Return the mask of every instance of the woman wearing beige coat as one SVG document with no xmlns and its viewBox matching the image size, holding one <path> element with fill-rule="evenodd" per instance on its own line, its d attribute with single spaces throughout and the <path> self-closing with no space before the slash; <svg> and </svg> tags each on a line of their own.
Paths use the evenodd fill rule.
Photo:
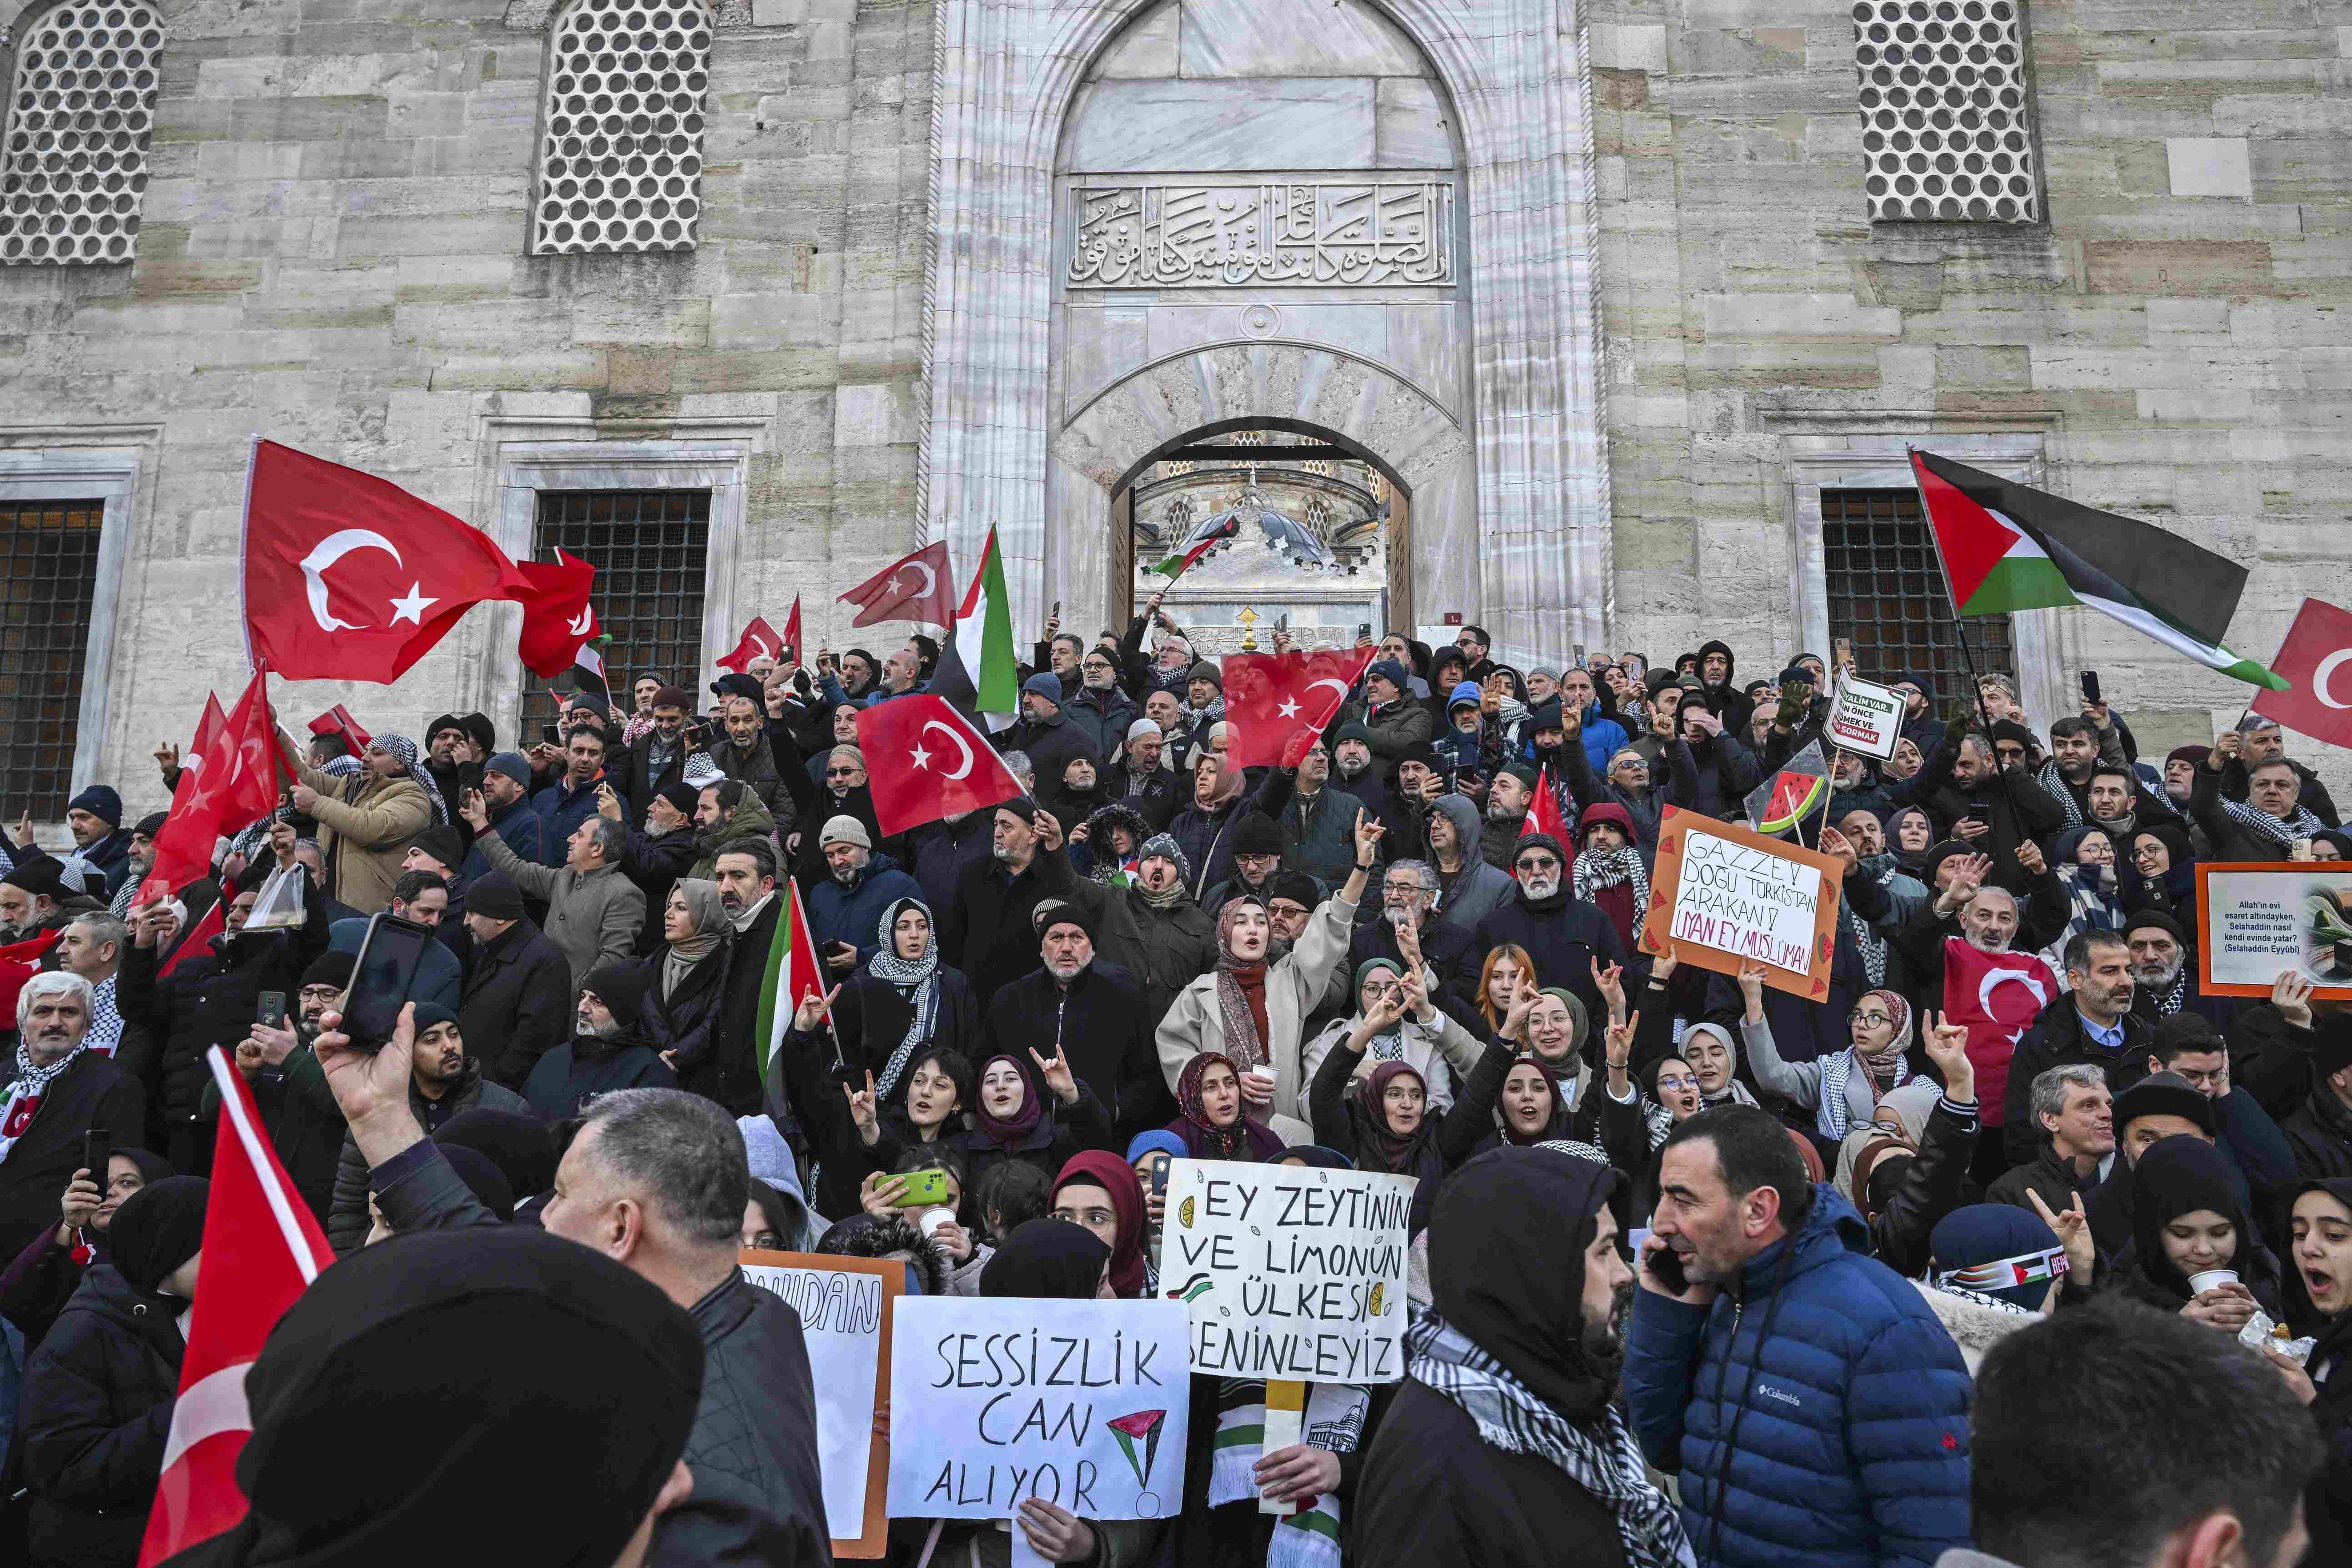
<svg viewBox="0 0 2352 1568">
<path fill-rule="evenodd" d="M 1305 1023 L 1349 952 L 1356 910 L 1375 861 L 1382 827 L 1360 810 L 1355 820 L 1355 865 L 1344 887 L 1318 909 L 1286 956 L 1267 962 L 1272 926 L 1265 906 L 1254 898 L 1232 899 L 1217 912 L 1219 959 L 1215 969 L 1192 981 L 1178 995 L 1156 1029 L 1156 1047 L 1171 1093 L 1186 1064 L 1202 1052 L 1219 1052 L 1232 1059 L 1240 1073 L 1244 1114 L 1294 1145 L 1313 1142 L 1304 1101 L 1307 1083 L 1300 1061 Z M 1271 1070 L 1271 1084 L 1252 1068 Z"/>
<path fill-rule="evenodd" d="M 324 863 L 324 893 L 364 915 L 384 909 L 389 903 L 408 841 L 436 820 L 434 800 L 416 766 L 415 743 L 404 736 L 377 734 L 362 756 L 361 772 L 344 778 L 328 773 L 308 763 L 305 748 L 281 731 L 285 752 L 299 780 L 290 794 L 295 809 L 316 819 Z"/>
</svg>

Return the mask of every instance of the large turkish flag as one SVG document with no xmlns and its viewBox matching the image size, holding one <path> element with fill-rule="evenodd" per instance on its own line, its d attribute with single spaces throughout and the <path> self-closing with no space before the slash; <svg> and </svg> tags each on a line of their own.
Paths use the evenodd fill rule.
<svg viewBox="0 0 2352 1568">
<path fill-rule="evenodd" d="M 1248 653 L 1223 656 L 1221 666 L 1227 721 L 1233 727 L 1228 742 L 1228 761 L 1241 766 L 1297 766 L 1377 653 L 1377 648 L 1362 647 L 1341 650 L 1319 650 L 1311 655 Z"/>
<path fill-rule="evenodd" d="M 2017 1041 L 2061 990 L 2048 964 L 2035 953 L 2010 952 L 1992 953 L 1978 950 L 1958 937 L 1947 937 L 1944 945 L 1944 1007 L 1948 1021 L 1964 1025 L 1968 1030 L 1967 1053 L 1974 1068 L 1979 1113 L 1988 1127 L 2002 1123 L 2006 1083 Z"/>
<path fill-rule="evenodd" d="M 1022 795 L 1021 784 L 986 738 L 943 699 L 921 693 L 893 698 L 859 711 L 855 717 L 859 748 L 865 757 L 877 824 L 887 837 L 950 814 L 981 809 Z"/>
<path fill-rule="evenodd" d="M 571 668 L 582 645 L 600 635 L 589 597 L 596 570 L 591 563 L 558 549 L 556 563 L 519 562 L 515 567 L 531 586 L 520 597 L 525 610 L 518 647 L 524 668 L 543 678 L 553 679 Z"/>
<path fill-rule="evenodd" d="M 385 683 L 394 680 L 435 646 L 474 603 L 523 596 L 532 585 L 487 533 L 383 479 L 263 439 L 256 442 L 250 472 L 242 548 L 243 594 L 249 655 L 255 666 L 291 679 L 338 679 Z"/>
<path fill-rule="evenodd" d="M 2352 748 L 2352 670 L 2344 667 L 2352 664 L 2352 613 L 2322 601 L 2305 598 L 2271 668 L 2273 672 L 2293 682 L 2292 690 L 2261 689 L 2251 703 L 2252 710 L 2311 737 L 2339 747 Z"/>
</svg>

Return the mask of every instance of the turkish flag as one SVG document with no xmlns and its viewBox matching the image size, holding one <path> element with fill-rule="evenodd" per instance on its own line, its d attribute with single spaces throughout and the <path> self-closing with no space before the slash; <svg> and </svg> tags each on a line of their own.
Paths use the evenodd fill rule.
<svg viewBox="0 0 2352 1568">
<path fill-rule="evenodd" d="M 176 934 L 173 945 L 163 957 L 158 967 L 159 977 L 168 977 L 189 957 L 208 953 L 213 939 L 226 932 L 226 913 L 235 891 L 226 886 L 195 920 L 193 926 Z"/>
<path fill-rule="evenodd" d="M 1944 943 L 1944 1008 L 1949 1021 L 1966 1025 L 1969 1034 L 1967 1053 L 1974 1069 L 1980 1116 L 1989 1127 L 2002 1123 L 2006 1084 L 2016 1043 L 2047 1005 L 2061 993 L 2048 963 L 2032 952 L 1985 952 L 1953 936 Z"/>
<path fill-rule="evenodd" d="M 338 703 L 312 720 L 309 725 L 309 732 L 316 736 L 340 733 L 346 739 L 353 754 L 363 752 L 371 743 L 372 737 L 357 721 L 343 704 Z"/>
<path fill-rule="evenodd" d="M 897 697 L 856 712 L 857 744 L 866 758 L 877 821 L 887 837 L 952 814 L 990 807 L 1023 794 L 1020 784 L 982 733 L 940 697 L 917 694 Z"/>
<path fill-rule="evenodd" d="M 179 1386 L 155 1497 L 138 1560 L 146 1568 L 238 1526 L 249 1509 L 233 1470 L 252 1427 L 245 1380 L 274 1325 L 335 1255 L 310 1209 L 279 1164 L 249 1092 L 217 1046 L 206 1053 L 209 1070 L 222 1100 L 202 1241 L 204 1265 L 193 1304 Z"/>
<path fill-rule="evenodd" d="M 2259 689 L 2251 705 L 2252 711 L 2326 743 L 2352 749 L 2352 673 L 2343 667 L 2352 663 L 2352 612 L 2307 596 L 2303 603 L 2271 669 L 2294 683 L 2290 690 Z"/>
<path fill-rule="evenodd" d="M 1227 721 L 1232 726 L 1228 760 L 1240 766 L 1297 766 L 1378 652 L 1373 647 L 1318 651 L 1305 657 L 1294 650 L 1279 654 L 1246 653 L 1223 656 L 1221 665 Z"/>
<path fill-rule="evenodd" d="M 531 585 L 488 534 L 381 479 L 264 440 L 254 444 L 242 544 L 243 598 L 249 655 L 254 666 L 293 679 L 336 679 L 390 683 L 414 665 L 478 601 L 520 597 Z"/>
<path fill-rule="evenodd" d="M 1520 837 L 1537 833 L 1548 834 L 1559 842 L 1567 852 L 1572 856 L 1569 834 L 1553 783 L 1549 779 L 1548 763 L 1539 770 L 1536 791 L 1529 811 L 1524 820 Z"/>
<path fill-rule="evenodd" d="M 42 958 L 61 941 L 63 932 L 61 927 L 0 948 L 0 1014 L 14 1019 L 16 1001 L 24 986 L 40 969 Z"/>
<path fill-rule="evenodd" d="M 173 889 L 207 873 L 227 810 L 226 804 L 235 755 L 227 721 L 215 696 L 210 694 L 195 736 L 181 759 L 181 775 L 164 825 L 156 837 L 153 863 L 134 898 L 142 904 L 170 895 Z"/>
<path fill-rule="evenodd" d="M 802 615 L 802 596 L 796 593 L 792 609 L 789 614 L 782 637 L 782 647 L 778 656 L 780 662 L 798 663 L 803 636 Z"/>
<path fill-rule="evenodd" d="M 600 629 L 588 598 L 596 569 L 590 563 L 558 549 L 556 563 L 520 562 L 515 564 L 530 587 L 518 597 L 523 605 L 523 623 L 518 642 L 523 666 L 542 678 L 552 679 L 571 668 L 582 645 L 598 637 Z"/>
<path fill-rule="evenodd" d="M 752 658 L 763 656 L 781 659 L 785 641 L 762 616 L 755 616 L 732 651 L 715 661 L 719 667 L 734 673 L 743 673 Z"/>
<path fill-rule="evenodd" d="M 946 627 L 952 625 L 956 602 L 946 541 L 939 540 L 905 557 L 839 596 L 839 601 L 860 606 L 850 626 L 854 628 L 888 620 L 904 620 Z"/>
<path fill-rule="evenodd" d="M 266 696 L 267 668 L 257 671 L 225 721 L 225 733 L 230 760 L 222 818 L 231 827 L 239 828 L 272 812 L 278 803 L 282 779 L 293 777 L 294 769 L 283 752 L 283 744 Z"/>
</svg>

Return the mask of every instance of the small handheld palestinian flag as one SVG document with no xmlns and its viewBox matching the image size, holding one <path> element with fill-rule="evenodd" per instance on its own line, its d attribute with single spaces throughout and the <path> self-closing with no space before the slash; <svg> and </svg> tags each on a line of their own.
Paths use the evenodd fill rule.
<svg viewBox="0 0 2352 1568">
<path fill-rule="evenodd" d="M 2286 689 L 2288 683 L 2254 661 L 2240 658 L 2221 644 L 2248 575 L 2246 568 L 2153 524 L 2102 511 L 1915 449 L 1911 460 L 1957 612 L 1962 617 L 2075 605 L 2097 610 L 2220 673 L 2267 689 Z"/>
<path fill-rule="evenodd" d="M 801 1001 L 812 994 L 825 995 L 824 977 L 796 881 L 788 876 L 775 895 L 784 902 L 772 937 L 754 1021 L 754 1037 L 758 1045 L 758 1073 L 764 1090 L 772 1070 L 772 1062 Z"/>
<path fill-rule="evenodd" d="M 1171 554 L 1151 568 L 1152 572 L 1169 578 L 1171 584 L 1217 545 L 1238 535 L 1240 525 L 1238 516 L 1228 514 L 1221 524 L 1180 553 Z"/>
<path fill-rule="evenodd" d="M 1809 814 L 1820 811 L 1830 785 L 1828 766 L 1817 740 L 1785 763 L 1779 772 L 1748 796 L 1744 807 L 1757 832 L 1770 836 L 1790 836 Z"/>
</svg>

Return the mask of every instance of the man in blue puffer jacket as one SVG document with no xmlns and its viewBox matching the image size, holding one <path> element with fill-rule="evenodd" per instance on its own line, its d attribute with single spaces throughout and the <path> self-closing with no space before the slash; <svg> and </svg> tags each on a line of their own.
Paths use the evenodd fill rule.
<svg viewBox="0 0 2352 1568">
<path fill-rule="evenodd" d="M 1653 1236 L 1644 1243 L 1626 1339 L 1623 1391 L 1642 1446 L 1654 1466 L 1680 1474 L 1685 1526 L 1701 1568 L 1928 1568 L 1944 1550 L 1969 1545 L 1969 1382 L 1958 1350 L 1914 1286 L 1866 1254 L 1870 1235 L 1857 1213 L 1831 1185 L 1811 1185 L 1787 1128 L 1753 1106 L 1708 1109 L 1681 1123 L 1663 1146 Z M 1688 1289 L 1671 1294 L 1651 1260 L 1669 1248 L 1687 1276 Z"/>
</svg>

